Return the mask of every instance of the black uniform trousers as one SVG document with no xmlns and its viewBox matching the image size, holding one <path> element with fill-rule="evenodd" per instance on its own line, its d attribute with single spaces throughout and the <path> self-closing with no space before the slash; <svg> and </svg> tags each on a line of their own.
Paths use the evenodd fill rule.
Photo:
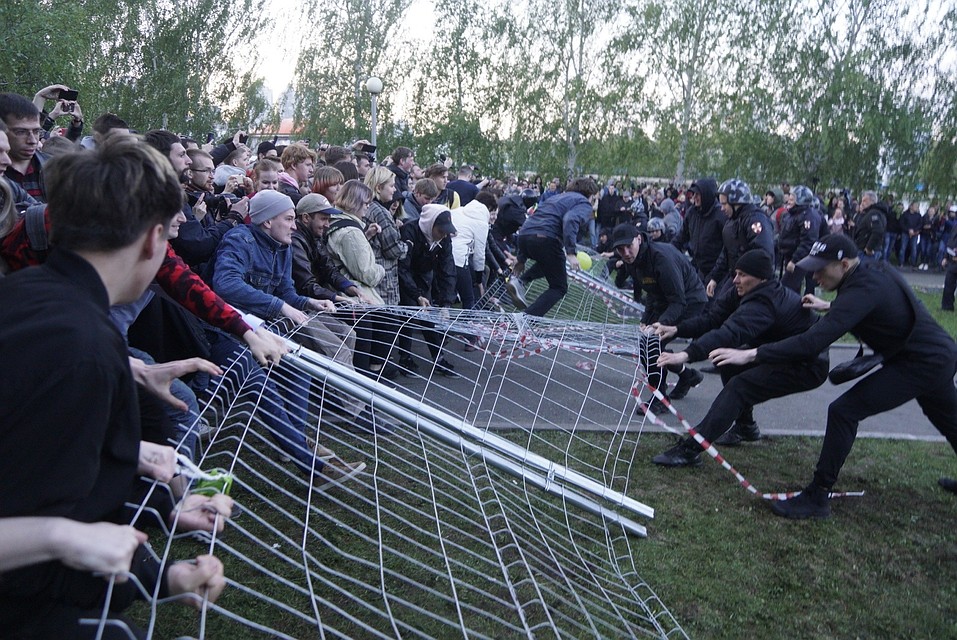
<svg viewBox="0 0 957 640">
<path fill-rule="evenodd" d="M 867 417 L 888 411 L 904 404 L 912 399 L 916 399 L 924 414 L 957 452 L 957 390 L 954 385 L 954 376 L 957 371 L 957 360 L 950 358 L 931 364 L 927 359 L 915 360 L 902 357 L 884 365 L 880 369 L 859 381 L 829 405 L 824 442 L 814 476 L 815 483 L 826 489 L 832 488 L 855 440 L 859 422 Z"/>
<path fill-rule="evenodd" d="M 817 388 L 826 380 L 829 367 L 826 354 L 814 360 L 772 364 L 753 364 L 741 366 L 728 365 L 719 367 L 724 385 L 701 422 L 697 426 L 695 430 L 711 443 L 730 429 L 735 420 L 740 419 L 746 423 L 754 406 L 768 400 Z"/>
<path fill-rule="evenodd" d="M 954 311 L 955 307 L 955 290 L 957 290 L 957 261 L 950 260 L 946 269 L 944 287 L 942 295 L 941 304 L 942 309 Z"/>
</svg>

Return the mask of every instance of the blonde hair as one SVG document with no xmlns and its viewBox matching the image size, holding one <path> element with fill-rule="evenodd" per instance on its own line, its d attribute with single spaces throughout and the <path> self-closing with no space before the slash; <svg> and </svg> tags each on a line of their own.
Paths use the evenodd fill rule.
<svg viewBox="0 0 957 640">
<path fill-rule="evenodd" d="M 389 183 L 395 181 L 395 174 L 385 166 L 376 166 L 369 169 L 364 179 L 364 183 L 373 190 L 375 197 L 378 197 L 378 193 L 381 188 Z"/>
</svg>

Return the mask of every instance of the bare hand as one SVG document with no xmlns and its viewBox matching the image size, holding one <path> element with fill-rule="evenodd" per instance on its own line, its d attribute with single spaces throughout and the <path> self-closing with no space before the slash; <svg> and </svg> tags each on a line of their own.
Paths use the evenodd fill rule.
<svg viewBox="0 0 957 640">
<path fill-rule="evenodd" d="M 51 529 L 51 537 L 57 557 L 68 567 L 82 571 L 99 572 L 107 574 L 107 579 L 113 574 L 118 574 L 115 581 L 124 583 L 127 579 L 125 573 L 129 572 L 133 556 L 138 546 L 146 542 L 148 536 L 132 527 L 103 522 L 85 523 L 64 519 L 58 519 Z"/>
<path fill-rule="evenodd" d="M 685 364 L 688 360 L 688 354 L 683 351 L 682 352 L 674 353 L 663 352 L 660 354 L 656 364 L 660 367 L 671 365 Z"/>
<path fill-rule="evenodd" d="M 714 296 L 716 285 L 717 284 L 715 280 L 709 280 L 709 281 L 706 287 L 706 295 L 710 298 Z"/>
<path fill-rule="evenodd" d="M 664 325 L 659 323 L 654 323 L 652 326 L 653 331 L 660 339 L 669 339 L 673 337 L 677 334 L 677 327 L 675 326 Z"/>
<path fill-rule="evenodd" d="M 796 267 L 795 263 L 793 261 L 789 261 L 785 267 L 786 271 L 789 273 L 793 273 Z"/>
<path fill-rule="evenodd" d="M 430 301 L 426 297 L 422 296 L 419 296 L 417 300 L 419 306 L 424 307 L 430 307 L 431 305 Z"/>
<path fill-rule="evenodd" d="M 305 313 L 293 307 L 287 303 L 284 303 L 281 309 L 280 313 L 291 320 L 298 325 L 306 324 L 309 318 Z"/>
<path fill-rule="evenodd" d="M 230 211 L 238 214 L 244 218 L 248 215 L 249 205 L 249 197 L 244 197 L 235 203 L 230 207 Z"/>
<path fill-rule="evenodd" d="M 247 331 L 242 337 L 249 347 L 250 351 L 253 356 L 261 365 L 266 366 L 279 362 L 283 354 L 288 353 L 289 349 L 288 344 L 279 336 L 269 331 L 264 327 L 261 326 L 257 331 Z"/>
<path fill-rule="evenodd" d="M 202 221 L 206 216 L 208 212 L 207 205 L 204 198 L 204 200 L 198 201 L 192 208 L 193 213 L 198 221 Z"/>
<path fill-rule="evenodd" d="M 581 270 L 581 268 L 577 255 L 570 254 L 566 254 L 566 260 L 569 268 L 573 271 L 577 271 Z"/>
<path fill-rule="evenodd" d="M 803 307 L 816 311 L 828 311 L 830 307 L 830 303 L 817 297 L 812 294 L 807 294 L 801 298 Z"/>
<path fill-rule="evenodd" d="M 230 175 L 227 179 L 224 188 L 224 192 L 232 193 L 239 188 L 240 184 L 240 179 L 238 175 Z"/>
<path fill-rule="evenodd" d="M 184 562 L 176 563 L 169 567 L 167 578 L 170 594 L 177 595 L 192 593 L 200 596 L 198 600 L 193 598 L 183 601 L 196 609 L 201 609 L 204 597 L 210 602 L 215 602 L 226 586 L 223 565 L 218 559 L 211 555 L 203 555 L 196 558 L 195 563 Z"/>
<path fill-rule="evenodd" d="M 221 369 L 213 363 L 200 358 L 193 358 L 165 363 L 149 365 L 140 360 L 131 357 L 129 360 L 135 381 L 157 397 L 180 411 L 187 411 L 188 407 L 185 403 L 172 395 L 169 389 L 173 380 L 190 373 L 197 372 L 204 372 L 218 376 L 223 375 Z"/>
<path fill-rule="evenodd" d="M 34 97 L 33 100 L 34 105 L 37 106 L 38 110 L 43 110 L 44 106 L 45 100 L 53 100 L 58 98 L 60 91 L 69 90 L 68 86 L 61 84 L 54 84 L 46 87 L 37 92 Z"/>
<path fill-rule="evenodd" d="M 62 100 L 58 100 L 55 105 L 51 112 L 49 113 L 49 117 L 54 120 L 64 115 L 69 115 L 68 101 Z"/>
<path fill-rule="evenodd" d="M 336 308 L 335 304 L 331 300 L 310 299 L 310 306 L 314 309 L 321 312 L 335 312 Z"/>
<path fill-rule="evenodd" d="M 176 452 L 172 447 L 145 441 L 140 441 L 137 473 L 157 480 L 161 482 L 167 483 L 173 478 L 177 471 Z"/>
<path fill-rule="evenodd" d="M 709 353 L 709 358 L 716 366 L 733 365 L 744 365 L 753 361 L 756 356 L 756 349 L 752 349 L 744 350 L 728 348 L 718 348 Z"/>
<path fill-rule="evenodd" d="M 187 494 L 171 513 L 169 517 L 169 523 L 171 527 L 175 521 L 178 531 L 198 531 L 221 532 L 225 526 L 225 520 L 231 516 L 234 500 L 226 495 L 217 493 L 211 496 L 196 494 Z"/>
<path fill-rule="evenodd" d="M 241 137 L 245 135 L 245 132 L 239 129 L 232 138 L 232 143 L 237 147 L 241 144 Z"/>
<path fill-rule="evenodd" d="M 370 239 L 376 235 L 381 231 L 381 227 L 376 223 L 372 223 L 367 226 L 365 233 L 366 239 Z"/>
</svg>

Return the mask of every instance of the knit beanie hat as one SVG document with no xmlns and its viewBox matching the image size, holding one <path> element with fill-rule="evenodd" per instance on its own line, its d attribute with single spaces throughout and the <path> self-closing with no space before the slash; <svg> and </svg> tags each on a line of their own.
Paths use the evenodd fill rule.
<svg viewBox="0 0 957 640">
<path fill-rule="evenodd" d="M 739 257 L 734 268 L 754 277 L 764 280 L 771 280 L 773 277 L 773 268 L 771 258 L 765 251 L 758 249 L 754 249 L 746 252 Z"/>
<path fill-rule="evenodd" d="M 254 197 L 250 199 L 249 216 L 252 223 L 258 225 L 270 220 L 287 211 L 296 209 L 290 197 L 284 194 L 274 190 L 264 190 L 256 193 Z"/>
</svg>

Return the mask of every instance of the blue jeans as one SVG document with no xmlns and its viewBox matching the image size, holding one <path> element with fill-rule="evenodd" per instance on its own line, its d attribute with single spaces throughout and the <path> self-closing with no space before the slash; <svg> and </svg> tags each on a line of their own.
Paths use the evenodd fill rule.
<svg viewBox="0 0 957 640">
<path fill-rule="evenodd" d="M 257 414 L 263 419 L 273 439 L 282 451 L 306 471 L 313 470 L 313 450 L 308 446 L 305 435 L 308 426 L 306 422 L 308 397 L 306 390 L 296 389 L 284 399 L 274 382 L 268 377 L 263 369 L 236 339 L 218 330 L 207 327 L 206 333 L 212 360 L 226 371 L 225 375 L 226 387 L 237 391 L 245 387 L 257 392 L 261 387 L 262 391 Z M 315 469 L 317 473 L 323 466 L 322 460 L 315 458 Z M 222 379 L 216 378 L 212 383 L 216 383 Z"/>
<path fill-rule="evenodd" d="M 912 267 L 917 265 L 917 261 L 918 235 L 910 236 L 906 233 L 901 235 L 901 247 L 898 255 L 899 266 L 903 267 L 905 264 L 905 258 L 910 257 Z"/>
<path fill-rule="evenodd" d="M 861 251 L 859 255 L 860 262 L 863 264 L 880 262 L 882 259 L 882 252 L 876 252 L 872 255 L 867 255 L 865 252 Z"/>
<path fill-rule="evenodd" d="M 884 245 L 882 254 L 884 261 L 889 261 L 891 256 L 893 255 L 894 245 L 899 234 L 892 232 L 886 232 L 884 235 Z"/>
</svg>

